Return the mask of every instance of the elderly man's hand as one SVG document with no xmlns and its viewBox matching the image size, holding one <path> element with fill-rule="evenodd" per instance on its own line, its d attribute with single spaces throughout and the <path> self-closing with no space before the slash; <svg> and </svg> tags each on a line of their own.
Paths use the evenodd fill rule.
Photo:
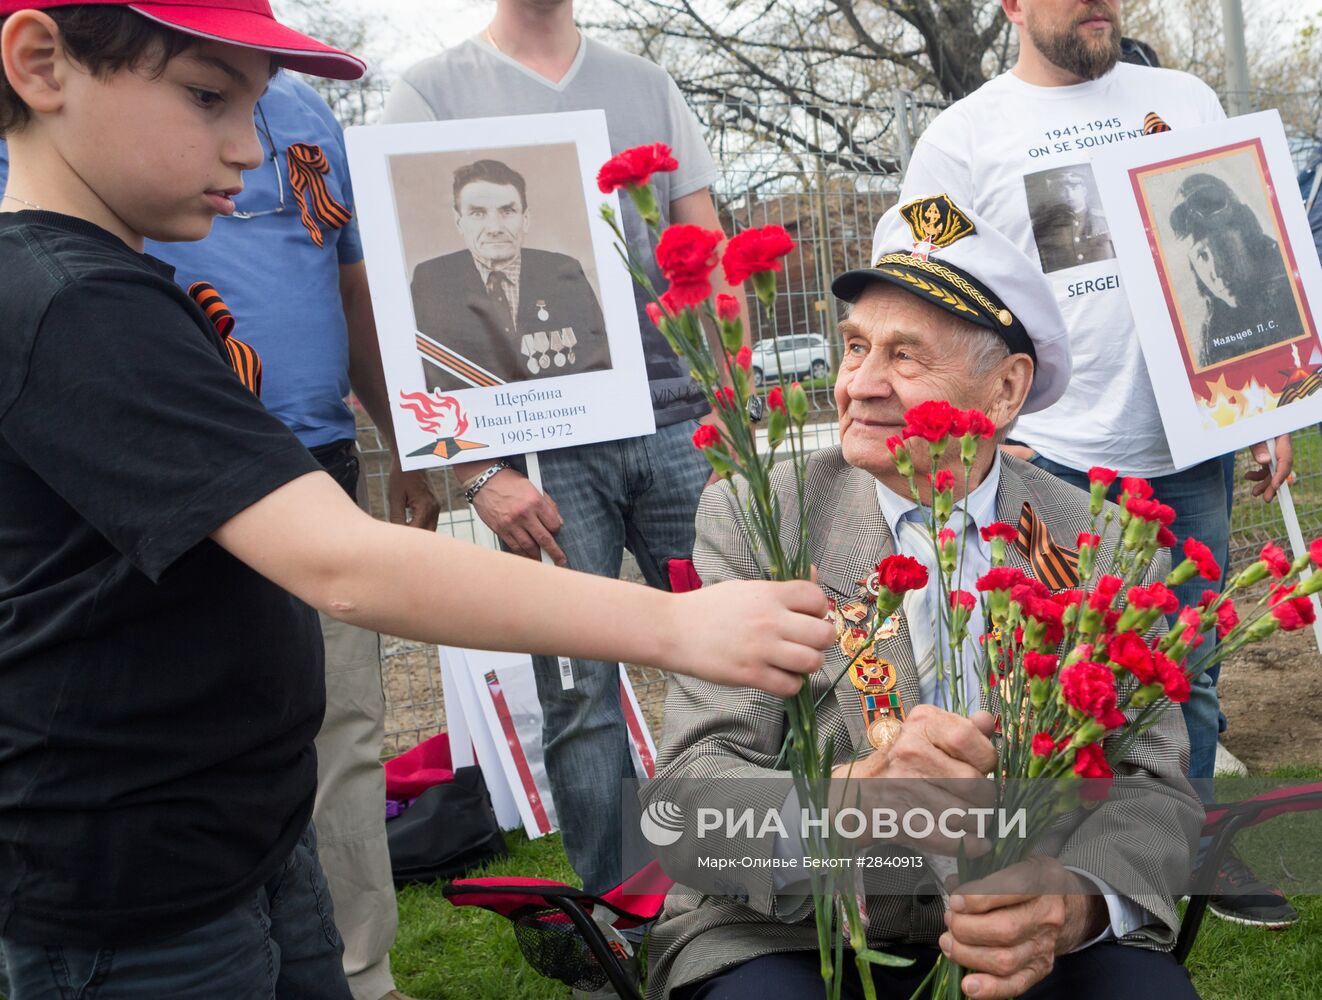
<svg viewBox="0 0 1322 1000">
<path fill-rule="evenodd" d="M 961 983 L 965 994 L 978 1000 L 997 1000 L 1019 996 L 1050 973 L 1057 955 L 1066 954 L 1102 932 L 1108 919 L 1105 901 L 1085 878 L 1062 867 L 1056 860 L 1038 856 L 980 881 L 968 884 L 951 896 L 945 918 L 948 930 L 938 941 L 944 954 L 969 970 Z M 1030 894 L 1014 890 L 1025 886 L 1055 888 L 1052 892 Z"/>
<path fill-rule="evenodd" d="M 946 830 L 963 830 L 963 838 L 945 837 L 939 822 L 930 836 L 916 840 L 901 836 L 900 840 L 925 851 L 952 856 L 962 848 L 971 857 L 985 852 L 986 844 L 975 837 L 976 824 L 960 819 L 970 808 L 993 808 L 996 791 L 986 775 L 994 769 L 998 757 L 990 740 L 994 727 L 994 716 L 981 710 L 968 718 L 930 705 L 919 705 L 909 712 L 894 744 L 853 763 L 835 767 L 833 779 L 888 779 L 856 786 L 837 781 L 839 807 L 886 808 L 895 810 L 902 830 L 905 812 L 921 809 L 935 820 L 951 809 L 959 812 L 945 819 Z"/>
<path fill-rule="evenodd" d="M 1260 467 L 1246 473 L 1245 478 L 1256 483 L 1252 491 L 1254 496 L 1261 496 L 1264 502 L 1270 502 L 1276 495 L 1280 487 L 1288 481 L 1292 467 L 1292 441 L 1288 434 L 1274 439 L 1274 453 L 1276 461 L 1275 472 L 1271 468 L 1273 442 L 1260 443 L 1252 446 L 1251 454 Z"/>
</svg>

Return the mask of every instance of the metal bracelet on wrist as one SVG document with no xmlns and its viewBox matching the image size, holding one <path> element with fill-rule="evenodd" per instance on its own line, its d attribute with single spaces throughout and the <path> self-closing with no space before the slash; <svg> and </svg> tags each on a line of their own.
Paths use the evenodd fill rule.
<svg viewBox="0 0 1322 1000">
<path fill-rule="evenodd" d="M 479 491 L 496 475 L 500 472 L 510 468 L 509 464 L 502 460 L 493 464 L 476 477 L 464 491 L 465 500 L 471 505 Z"/>
</svg>

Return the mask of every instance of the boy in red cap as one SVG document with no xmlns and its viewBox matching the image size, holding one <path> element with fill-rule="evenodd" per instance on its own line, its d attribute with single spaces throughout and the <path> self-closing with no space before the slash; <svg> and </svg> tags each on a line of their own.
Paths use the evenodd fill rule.
<svg viewBox="0 0 1322 1000">
<path fill-rule="evenodd" d="M 0 944 L 10 977 L 10 1000 L 94 995 L 100 1000 L 300 997 L 347 1000 L 337 937 L 309 823 L 316 773 L 313 746 L 325 699 L 315 607 L 351 623 L 432 642 L 646 662 L 720 681 L 790 694 L 832 638 L 820 590 L 810 584 L 732 583 L 681 596 L 551 568 L 367 517 L 250 390 L 257 367 L 172 280 L 172 270 L 142 253 L 143 240 L 199 240 L 263 156 L 252 114 L 275 62 L 299 71 L 352 79 L 363 71 L 358 60 L 275 23 L 265 0 L 77 4 L 0 0 L 0 133 L 8 140 L 12 171 L 0 210 L 0 666 Z"/>
</svg>

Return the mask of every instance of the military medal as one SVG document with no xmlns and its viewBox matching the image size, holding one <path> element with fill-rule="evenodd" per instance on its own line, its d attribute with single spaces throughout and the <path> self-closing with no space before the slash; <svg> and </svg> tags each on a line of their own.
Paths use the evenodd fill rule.
<svg viewBox="0 0 1322 1000">
<path fill-rule="evenodd" d="M 886 749 L 898 738 L 905 714 L 894 665 L 875 653 L 876 640 L 894 637 L 899 631 L 898 614 L 892 614 L 881 624 L 870 642 L 866 622 L 880 588 L 879 576 L 875 572 L 860 583 L 860 597 L 841 604 L 831 601 L 831 616 L 836 625 L 839 648 L 850 664 L 849 673 L 851 683 L 859 694 L 861 708 L 867 724 L 866 732 L 869 743 L 876 749 Z"/>
<path fill-rule="evenodd" d="M 552 331 L 550 335 L 550 349 L 554 355 L 553 361 L 556 367 L 564 367 L 566 360 L 564 353 L 564 345 L 559 331 Z"/>
<path fill-rule="evenodd" d="M 566 348 L 568 361 L 572 366 L 576 361 L 574 349 L 577 343 L 577 339 L 572 326 L 561 329 L 561 339 Z"/>
<path fill-rule="evenodd" d="M 544 300 L 537 300 L 536 304 L 537 312 L 536 314 L 539 321 L 546 322 L 549 318 L 549 314 Z"/>
<path fill-rule="evenodd" d="M 533 374 L 537 374 L 540 367 L 537 360 L 535 347 L 532 336 L 526 334 L 522 337 L 521 346 L 521 353 L 527 357 L 526 367 Z"/>
</svg>

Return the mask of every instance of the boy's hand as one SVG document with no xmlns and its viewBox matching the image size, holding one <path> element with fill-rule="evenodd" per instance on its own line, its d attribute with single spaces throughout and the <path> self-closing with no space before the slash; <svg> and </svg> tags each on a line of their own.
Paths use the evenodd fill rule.
<svg viewBox="0 0 1322 1000">
<path fill-rule="evenodd" d="M 667 669 L 733 687 L 754 687 L 783 698 L 796 694 L 805 676 L 823 664 L 822 650 L 830 646 L 836 636 L 833 625 L 824 619 L 828 608 L 826 597 L 818 587 L 806 581 L 778 583 L 759 581 L 730 581 L 675 596 L 674 642 Z"/>
<path fill-rule="evenodd" d="M 1276 495 L 1282 485 L 1290 481 L 1293 455 L 1291 437 L 1287 434 L 1270 441 L 1253 445 L 1251 451 L 1253 459 L 1257 462 L 1259 467 L 1246 473 L 1245 478 L 1256 483 L 1252 490 L 1252 495 L 1261 497 L 1264 502 L 1270 502 Z M 1273 456 L 1276 461 L 1276 467 L 1273 473 L 1271 466 Z"/>
<path fill-rule="evenodd" d="M 431 532 L 436 529 L 440 511 L 439 501 L 424 470 L 404 472 L 395 458 L 389 475 L 388 488 L 391 523 L 406 524 Z"/>
</svg>

